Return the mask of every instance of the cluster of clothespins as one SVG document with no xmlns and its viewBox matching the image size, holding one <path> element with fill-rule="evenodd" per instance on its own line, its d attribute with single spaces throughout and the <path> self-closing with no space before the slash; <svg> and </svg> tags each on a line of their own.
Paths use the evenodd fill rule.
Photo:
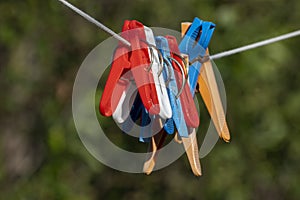
<svg viewBox="0 0 300 200">
<path fill-rule="evenodd" d="M 120 42 L 115 51 L 112 64 L 100 102 L 100 113 L 105 116 L 112 116 L 116 122 L 122 124 L 127 131 L 131 129 L 133 124 L 138 122 L 141 127 L 139 140 L 142 142 L 150 142 L 152 149 L 152 156 L 145 162 L 143 170 L 147 174 L 151 173 L 155 165 L 155 161 L 159 149 L 163 146 L 165 138 L 169 134 L 174 134 L 174 139 L 180 144 L 184 145 L 193 173 L 197 176 L 201 176 L 201 169 L 198 152 L 198 148 L 196 134 L 196 129 L 199 125 L 199 116 L 194 101 L 195 92 L 199 92 L 213 121 L 220 138 L 227 142 L 230 140 L 230 136 L 215 77 L 209 55 L 208 46 L 216 25 L 211 22 L 208 22 L 195 18 L 193 23 L 182 23 L 182 41 L 178 44 L 175 36 L 155 36 L 150 28 L 135 20 L 129 21 L 125 21 L 122 31 L 121 36 L 125 39 L 130 42 L 130 47 Z"/>
</svg>

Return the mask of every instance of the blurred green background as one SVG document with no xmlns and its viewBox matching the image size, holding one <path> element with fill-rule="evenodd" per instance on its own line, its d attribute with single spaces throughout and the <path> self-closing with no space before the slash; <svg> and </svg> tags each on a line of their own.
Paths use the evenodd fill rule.
<svg viewBox="0 0 300 200">
<path fill-rule="evenodd" d="M 98 44 L 109 36 L 71 11 L 55 0 L 48 1 L 28 0 L 0 0 L 0 89 L 1 93 L 0 116 L 1 143 L 0 160 L 0 199 L 77 199 L 81 200 L 94 199 L 218 199 L 236 200 L 243 199 L 290 199 L 300 199 L 300 90 L 300 60 L 299 53 L 300 37 L 288 40 L 215 61 L 222 75 L 227 92 L 228 106 L 227 117 L 233 140 L 229 145 L 220 141 L 209 155 L 202 160 L 203 176 L 199 178 L 193 176 L 185 155 L 168 167 L 147 176 L 143 174 L 130 174 L 116 171 L 101 164 L 89 154 L 82 144 L 76 132 L 72 116 L 71 105 L 72 86 L 78 69 L 87 54 Z M 180 23 L 184 21 L 192 21 L 195 16 L 208 21 L 213 21 L 217 26 L 210 45 L 211 54 L 296 30 L 300 28 L 300 0 L 294 0 L 184 0 L 154 0 L 150 1 L 142 0 L 120 1 L 88 0 L 84 1 L 72 0 L 71 2 L 115 30 L 119 32 L 125 19 L 136 19 L 148 26 L 163 27 L 180 31 Z M 204 132 L 210 119 L 206 110 L 202 107 L 200 135 Z M 114 135 L 117 143 L 126 146 L 127 139 Z M 130 145 L 140 145 L 135 139 Z"/>
</svg>

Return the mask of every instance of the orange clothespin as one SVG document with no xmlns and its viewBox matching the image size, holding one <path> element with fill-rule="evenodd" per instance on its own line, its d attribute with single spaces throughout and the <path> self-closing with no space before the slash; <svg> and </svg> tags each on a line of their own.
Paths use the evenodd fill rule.
<svg viewBox="0 0 300 200">
<path fill-rule="evenodd" d="M 158 152 L 162 147 L 167 136 L 167 134 L 163 128 L 162 130 L 163 125 L 160 118 L 158 117 L 157 117 L 152 120 L 155 120 L 154 124 L 159 124 L 157 125 L 161 127 L 161 131 L 153 136 L 152 135 L 148 152 L 150 153 L 150 155 L 145 162 L 143 168 L 143 172 L 147 174 L 147 175 L 151 174 L 155 166 L 156 160 L 157 155 L 158 157 Z"/>
<path fill-rule="evenodd" d="M 230 140 L 230 135 L 228 127 L 226 120 L 225 113 L 222 104 L 217 84 L 213 70 L 211 61 L 209 59 L 205 62 L 204 62 L 200 72 L 200 75 L 198 79 L 198 89 L 200 93 L 208 111 L 212 119 L 220 138 L 222 138 L 225 142 L 229 142 Z M 207 48 L 206 55 L 207 56 L 209 56 L 209 52 Z"/>
<path fill-rule="evenodd" d="M 190 128 L 189 131 L 189 137 L 185 138 L 181 137 L 180 139 L 177 132 L 176 131 L 174 139 L 179 143 L 183 143 L 189 162 L 193 173 L 194 173 L 195 176 L 200 176 L 202 175 L 202 171 L 200 163 L 199 154 L 199 150 L 197 141 L 196 132 L 195 128 Z M 181 31 L 182 37 L 184 36 L 188 28 L 191 24 L 192 23 L 182 23 L 181 26 Z M 184 56 L 183 54 L 184 59 L 185 59 L 187 64 L 189 63 L 188 58 L 188 56 Z M 186 71 L 188 70 L 188 66 L 186 66 Z"/>
</svg>

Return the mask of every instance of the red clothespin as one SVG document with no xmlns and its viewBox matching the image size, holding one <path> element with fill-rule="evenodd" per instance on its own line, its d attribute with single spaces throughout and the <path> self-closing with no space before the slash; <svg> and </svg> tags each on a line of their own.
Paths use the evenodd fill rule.
<svg viewBox="0 0 300 200">
<path fill-rule="evenodd" d="M 148 47 L 145 42 L 146 38 L 143 24 L 135 20 L 130 21 L 126 20 L 124 23 L 122 31 L 122 37 L 130 42 L 131 46 L 129 47 L 120 42 L 115 52 L 111 68 L 100 102 L 99 109 L 101 114 L 105 116 L 111 116 L 116 108 L 124 90 L 129 85 L 129 81 L 133 80 L 137 86 L 141 99 L 145 107 L 149 112 L 151 114 L 158 114 L 160 110 L 152 73 L 149 71 L 150 59 L 148 51 Z"/>
<path fill-rule="evenodd" d="M 185 120 L 187 124 L 188 127 L 197 128 L 199 125 L 199 118 L 195 104 L 192 95 L 190 91 L 189 85 L 187 82 L 186 85 L 184 82 L 181 75 L 182 72 L 179 66 L 173 61 L 172 62 L 178 87 L 182 86 L 182 84 L 185 84 L 184 87 L 182 92 L 179 97 L 181 102 Z M 167 38 L 170 50 L 171 56 L 172 57 L 177 60 L 177 61 L 181 66 L 185 66 L 183 60 L 180 56 L 180 50 L 179 50 L 176 38 L 173 36 L 169 35 L 165 37 Z"/>
</svg>

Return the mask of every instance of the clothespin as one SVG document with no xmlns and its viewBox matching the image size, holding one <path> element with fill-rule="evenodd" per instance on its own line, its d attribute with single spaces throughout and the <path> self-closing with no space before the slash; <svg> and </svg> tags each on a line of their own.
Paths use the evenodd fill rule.
<svg viewBox="0 0 300 200">
<path fill-rule="evenodd" d="M 180 99 L 178 99 L 178 89 L 177 85 L 178 83 L 176 79 L 175 74 L 178 76 L 178 73 L 175 73 L 172 67 L 173 66 L 170 62 L 170 58 L 174 58 L 171 55 L 168 45 L 168 41 L 164 38 L 162 37 L 158 37 L 157 39 L 156 37 L 157 47 L 161 49 L 160 50 L 165 57 L 164 59 L 165 65 L 164 72 L 165 78 L 166 80 L 168 75 L 170 79 L 169 84 L 169 88 L 172 88 L 172 90 L 168 89 L 168 92 L 171 103 L 171 105 L 173 113 L 172 119 L 168 119 L 164 125 L 164 130 L 169 134 L 173 134 L 175 129 L 174 128 L 174 121 L 180 136 L 187 137 L 188 137 L 188 134 L 186 126 L 184 120 L 181 116 L 187 115 L 186 119 L 187 118 L 191 125 L 194 125 L 196 128 L 199 124 L 199 119 L 196 112 L 196 114 L 194 113 L 196 109 L 193 110 L 193 115 L 190 115 L 190 109 L 193 109 L 194 102 L 192 99 L 192 105 L 188 105 L 190 102 L 185 101 L 185 108 L 189 106 L 191 107 L 188 109 L 186 109 L 186 113 L 182 111 L 182 109 Z M 160 83 L 165 80 L 161 79 Z M 177 92 L 176 96 L 173 94 Z M 187 99 L 183 97 L 184 101 L 185 100 Z M 190 118 L 194 117 L 194 119 Z M 144 135 L 146 134 L 142 134 L 140 135 Z M 151 37 L 148 38 L 152 39 Z M 162 79 L 162 76 L 158 76 L 161 77 Z M 179 52 L 179 50 L 176 51 Z M 178 66 L 175 67 L 178 68 Z M 165 85 L 162 86 L 165 87 Z M 182 83 L 183 85 L 183 80 Z"/>
<path fill-rule="evenodd" d="M 160 111 L 159 116 L 151 116 L 152 121 L 153 119 L 157 120 L 151 124 L 154 126 L 158 126 L 162 124 L 161 119 L 167 119 L 172 117 L 172 112 L 169 97 L 167 91 L 167 90 L 163 76 L 158 75 L 161 67 L 162 67 L 163 63 L 162 56 L 160 59 L 159 55 L 160 53 L 156 46 L 154 35 L 151 29 L 145 26 L 144 27 L 146 37 L 146 41 L 149 46 L 149 50 L 153 51 L 148 53 L 150 54 L 152 58 L 151 65 L 152 63 L 151 68 L 154 79 L 156 90 L 158 95 L 158 99 L 160 107 Z M 147 128 L 142 128 L 141 130 L 141 134 L 140 141 L 144 142 L 146 141 L 150 141 L 146 138 L 145 140 L 145 135 L 149 137 L 150 137 L 152 131 L 157 129 L 157 128 L 151 127 L 151 129 Z M 147 116 L 145 116 L 141 118 L 143 123 L 143 119 Z M 158 128 L 160 130 L 162 126 Z"/>
<path fill-rule="evenodd" d="M 112 115 L 114 120 L 118 123 L 124 123 L 127 118 L 129 117 L 131 108 L 132 108 L 134 101 L 138 92 L 137 92 L 135 83 L 133 82 L 135 81 L 128 81 L 124 83 L 127 85 L 124 89 L 115 110 Z"/>
<path fill-rule="evenodd" d="M 161 63 L 157 50 L 154 37 L 152 30 L 148 27 L 144 26 L 146 40 L 142 41 L 148 45 L 148 52 L 150 59 L 151 57 L 151 62 L 148 70 L 153 74 L 153 79 L 157 94 L 159 105 L 160 111 L 159 115 L 160 115 L 162 119 L 166 119 L 172 117 L 172 112 L 165 84 L 162 76 L 158 76 L 158 74 Z M 135 99 L 136 95 L 136 86 L 134 81 L 130 81 L 128 86 L 123 92 L 116 109 L 113 114 L 114 120 L 119 123 L 123 123 L 129 116 L 130 110 L 133 104 L 133 100 Z"/>
<path fill-rule="evenodd" d="M 141 123 L 141 127 L 139 141 L 142 142 L 149 142 L 149 138 L 151 137 L 151 131 L 149 127 L 148 127 L 151 122 L 152 119 L 149 116 L 149 114 L 146 109 L 142 106 L 143 108 L 142 107 Z"/>
<path fill-rule="evenodd" d="M 187 26 L 182 26 L 182 33 L 183 39 L 179 46 L 181 53 L 188 55 L 188 59 L 193 60 L 205 53 L 203 49 L 207 47 L 214 29 L 214 24 L 208 22 L 204 22 L 196 17 L 193 23 L 187 31 Z M 182 141 L 186 151 L 190 165 L 194 174 L 198 176 L 202 175 L 200 162 L 199 157 L 199 152 L 197 141 L 195 128 L 189 128 L 190 133 L 188 138 L 175 139 L 178 141 Z M 194 95 L 196 86 L 200 70 L 201 64 L 197 61 L 192 64 L 192 66 L 188 66 L 188 70 L 190 91 L 193 97 Z"/>
<path fill-rule="evenodd" d="M 167 136 L 167 133 L 163 130 L 161 131 L 152 137 L 151 138 L 151 143 L 150 148 L 152 149 L 148 150 L 151 152 L 150 156 L 146 161 L 144 164 L 143 169 L 144 173 L 148 174 L 147 175 L 151 174 L 155 166 L 156 158 L 158 154 L 158 152 L 162 147 L 165 140 Z"/>
<path fill-rule="evenodd" d="M 120 125 L 125 133 L 129 133 L 132 129 L 137 120 L 141 117 L 142 113 L 142 111 L 144 108 L 142 102 L 138 93 L 137 94 L 133 104 L 130 112 L 130 116 L 128 116 L 126 120 L 122 123 L 120 123 Z"/>
<path fill-rule="evenodd" d="M 170 100 L 172 111 L 172 118 L 168 119 L 164 125 L 164 130 L 152 137 L 151 138 L 151 151 L 152 151 L 151 155 L 144 164 L 143 170 L 146 174 L 150 174 L 152 172 L 155 165 L 155 160 L 157 156 L 159 150 L 162 146 L 166 137 L 167 133 L 171 134 L 174 133 L 174 123 L 181 137 L 188 137 L 188 132 L 187 127 L 185 123 L 184 116 L 181 105 L 180 99 L 178 95 L 178 88 L 174 71 L 172 63 L 170 61 L 171 56 L 167 38 L 165 38 L 160 36 L 155 38 L 157 47 L 160 51 L 164 59 L 164 67 L 162 72 L 163 74 L 164 80 L 168 82 L 167 89 L 168 95 Z M 159 119 L 157 122 L 159 123 Z"/>
<path fill-rule="evenodd" d="M 200 70 L 200 75 L 197 80 L 198 86 L 197 90 L 199 91 L 211 117 L 218 133 L 220 137 L 226 142 L 230 142 L 230 135 L 226 120 L 225 113 L 222 105 L 220 96 L 215 77 L 212 67 L 212 63 L 209 59 L 209 52 L 207 46 L 205 54 L 202 56 L 203 60 L 203 65 Z M 189 28 L 191 28 L 191 23 L 182 23 L 182 33 L 183 35 L 188 32 Z M 211 32 L 210 30 L 206 37 L 206 41 L 210 41 L 209 40 Z M 203 29 L 202 32 L 203 34 Z"/>
<path fill-rule="evenodd" d="M 132 129 L 132 128 L 138 119 L 142 118 L 145 108 L 142 103 L 142 101 L 138 92 L 135 98 L 134 102 L 131 108 L 130 115 L 131 116 L 128 116 L 124 123 L 120 124 L 122 125 L 122 130 L 123 130 L 127 133 L 131 131 Z M 141 126 L 145 126 L 146 123 L 144 122 L 145 123 L 141 123 Z M 144 120 L 145 122 L 145 119 Z"/>
<path fill-rule="evenodd" d="M 172 60 L 172 65 L 174 69 L 175 75 L 176 80 L 178 87 L 184 85 L 182 92 L 179 96 L 181 102 L 185 120 L 188 127 L 198 128 L 199 124 L 199 118 L 196 106 L 195 105 L 194 100 L 190 91 L 190 89 L 189 84 L 186 84 L 181 75 L 182 73 L 181 69 L 183 69 L 184 69 L 184 73 L 187 74 L 186 67 L 183 60 L 180 56 L 180 52 L 178 46 L 176 38 L 173 36 L 167 35 L 169 36 L 166 36 L 170 50 L 171 57 L 176 60 Z M 182 66 L 181 68 L 178 65 L 178 64 Z M 185 76 L 185 79 L 187 79 L 187 76 Z"/>
<path fill-rule="evenodd" d="M 177 85 L 173 67 L 172 63 L 170 61 L 171 56 L 169 47 L 168 42 L 168 41 L 165 37 L 159 36 L 157 37 L 156 38 L 156 42 L 157 46 L 162 54 L 164 58 L 165 66 L 163 69 L 163 75 L 166 81 L 168 81 L 168 87 L 167 89 L 173 114 L 172 117 L 173 120 L 180 136 L 183 137 L 188 137 L 188 133 L 181 104 L 180 98 L 177 96 L 179 91 Z M 172 121 L 168 122 L 172 124 Z"/>
<path fill-rule="evenodd" d="M 193 174 L 197 176 L 201 176 L 202 172 L 199 157 L 197 140 L 195 128 L 199 126 L 199 119 L 196 107 L 191 93 L 190 90 L 189 84 L 186 84 L 184 88 L 183 92 L 180 96 L 181 99 L 183 99 L 182 102 L 185 112 L 185 117 L 187 124 L 189 128 L 189 134 L 187 138 L 182 137 L 178 140 L 178 136 L 176 133 L 174 138 L 176 142 L 181 141 L 178 143 L 183 143 Z M 180 60 L 178 56 L 180 52 L 177 45 L 176 38 L 172 36 L 167 36 L 171 52 L 172 52 L 174 58 L 177 58 L 177 62 L 178 61 Z M 188 66 L 188 61 L 185 67 L 183 64 L 184 68 Z M 180 81 L 180 78 L 176 79 Z M 192 120 L 193 122 L 190 121 Z"/>
<path fill-rule="evenodd" d="M 151 127 L 144 128 L 147 129 L 143 131 L 142 127 L 140 140 L 142 142 L 146 142 L 150 143 L 148 151 L 149 152 L 149 156 L 146 160 L 143 167 L 143 172 L 147 174 L 148 176 L 152 172 L 155 166 L 156 159 L 159 151 L 162 147 L 166 138 L 167 134 L 167 132 L 163 129 L 162 128 L 163 126 L 161 118 L 157 115 L 150 115 L 150 116 L 152 123 Z M 142 125 L 143 127 L 143 118 L 142 116 Z M 156 131 L 160 131 L 157 134 Z M 174 130 L 174 126 L 173 124 L 173 128 Z M 149 135 L 145 135 L 145 133 L 147 134 Z"/>
<path fill-rule="evenodd" d="M 185 117 L 187 124 L 187 125 L 192 128 L 189 128 L 190 133 L 188 137 L 187 138 L 181 137 L 179 140 L 176 132 L 174 139 L 174 140 L 180 143 L 183 143 L 189 162 L 194 175 L 199 176 L 201 176 L 201 167 L 199 158 L 198 147 L 195 128 L 199 126 L 199 120 L 197 110 L 192 96 L 190 91 L 189 84 L 186 84 L 183 92 L 180 96 L 180 98 L 184 100 L 180 101 L 182 102 L 185 112 Z M 174 58 L 177 58 L 177 61 L 181 61 L 182 62 L 183 61 L 178 58 L 179 53 L 180 53 L 177 45 L 176 38 L 172 36 L 167 36 L 167 37 L 169 43 L 170 49 Z M 180 81 L 180 80 L 180 76 L 176 79 Z M 194 121 L 190 123 L 187 122 L 190 122 L 190 120 Z M 175 68 L 177 71 L 179 70 Z M 176 66 L 175 64 L 174 67 Z M 192 123 L 194 122 L 195 124 Z M 187 64 L 188 65 L 188 61 Z"/>
<path fill-rule="evenodd" d="M 182 143 L 186 152 L 192 171 L 195 176 L 200 176 L 202 175 L 202 171 L 200 163 L 199 151 L 196 134 L 196 129 L 192 127 L 190 128 L 189 129 L 189 135 L 187 138 L 181 137 L 177 134 L 176 133 L 174 139 L 177 143 L 181 144 Z M 188 57 L 185 57 L 187 65 L 186 64 L 187 69 L 189 66 Z"/>
<path fill-rule="evenodd" d="M 189 128 L 189 136 L 188 138 L 184 138 L 177 135 L 175 135 L 175 141 L 176 141 L 183 144 L 193 173 L 194 173 L 195 176 L 200 176 L 202 175 L 202 171 L 200 163 L 199 150 L 197 141 L 196 130 L 195 128 Z M 186 67 L 188 68 L 189 66 L 189 62 L 188 57 L 185 57 L 187 65 Z"/>
<path fill-rule="evenodd" d="M 123 26 L 122 33 L 122 37 L 130 42 L 132 46 L 128 47 L 121 43 L 119 43 L 114 55 L 114 60 L 112 64 L 110 72 L 101 98 L 99 107 L 100 113 L 106 116 L 111 116 L 113 112 L 114 112 L 123 93 L 130 84 L 128 83 L 133 80 L 134 80 L 144 106 L 151 114 L 157 114 L 160 112 L 158 99 L 156 91 L 152 73 L 146 70 L 149 66 L 151 62 L 150 61 L 147 44 L 144 42 L 146 38 L 143 24 L 134 20 L 130 21 L 126 20 Z M 129 70 L 132 74 L 132 78 L 131 76 L 126 74 Z M 128 75 L 120 79 L 124 74 Z"/>
<path fill-rule="evenodd" d="M 203 21 L 198 18 L 195 18 L 193 22 L 186 32 L 184 37 L 179 45 L 180 52 L 189 56 L 189 60 L 193 63 L 190 67 L 189 65 L 188 74 L 188 78 L 192 96 L 194 96 L 195 91 L 199 74 L 200 73 L 201 63 L 198 59 L 204 56 L 206 48 L 207 48 L 214 30 L 216 26 L 212 23 Z"/>
<path fill-rule="evenodd" d="M 190 129 L 189 128 L 190 134 L 183 136 L 180 132 L 181 130 L 176 126 L 179 134 L 181 137 L 182 142 L 186 150 L 186 151 L 191 168 L 193 172 L 196 176 L 200 176 L 202 173 L 201 174 L 201 169 L 198 151 L 198 147 L 197 142 L 195 129 L 194 128 Z M 166 54 L 167 58 L 171 56 L 169 46 L 169 42 L 166 38 L 160 37 L 156 37 L 157 45 L 160 48 L 163 55 Z M 155 167 L 153 166 L 155 155 L 152 154 L 152 157 L 145 163 L 144 168 L 145 170 L 145 165 L 149 167 L 147 173 L 150 173 L 152 171 L 150 166 Z M 172 105 L 176 105 L 176 101 L 172 103 L 172 101 L 176 100 L 181 104 L 179 99 L 174 96 L 174 93 L 173 96 L 175 99 L 170 96 L 171 106 L 172 108 Z M 185 128 L 187 128 L 185 123 L 184 122 L 180 128 L 184 127 L 186 132 L 187 129 Z M 172 37 L 169 38 L 172 46 L 173 44 Z M 157 146 L 155 142 L 154 140 L 152 143 L 155 143 L 153 146 Z M 178 112 L 174 111 L 173 110 L 173 115 Z M 174 81 L 174 86 L 177 84 L 175 80 Z M 174 62 L 172 66 L 176 68 L 174 64 L 176 64 Z M 176 117 L 174 120 L 175 124 L 176 125 Z M 175 49 L 173 53 L 177 53 Z M 178 92 L 178 88 L 177 91 L 175 88 L 175 92 Z M 169 122 L 171 122 L 171 118 L 170 120 L 165 125 Z M 181 115 L 181 118 L 185 117 Z M 165 72 L 167 72 L 166 70 L 165 68 Z M 175 74 L 173 77 L 175 78 Z M 152 149 L 156 149 L 154 148 L 152 147 Z M 190 92 L 189 89 L 188 92 Z M 168 61 L 167 59 L 166 62 Z M 171 72 L 172 74 L 172 69 Z"/>
<path fill-rule="evenodd" d="M 158 49 L 157 50 L 154 35 L 152 31 L 149 27 L 144 26 L 145 33 L 146 37 L 146 42 L 148 43 L 149 47 L 149 54 L 152 55 L 152 62 L 151 68 L 157 93 L 160 111 L 159 115 L 162 119 L 166 119 L 171 118 L 172 114 L 172 112 L 170 102 L 168 95 L 167 90 L 163 76 L 159 76 L 159 71 L 162 66 L 162 64 L 163 60 L 160 61 Z M 152 49 L 152 53 L 150 53 L 151 48 Z"/>
<path fill-rule="evenodd" d="M 208 111 L 212 119 L 220 138 L 222 138 L 225 142 L 229 142 L 230 140 L 230 135 L 228 127 L 226 120 L 225 114 L 221 100 L 217 84 L 213 70 L 211 61 L 209 60 L 205 62 L 204 61 L 200 74 L 198 81 L 198 89 L 200 93 Z M 209 57 L 209 52 L 207 48 L 206 56 Z"/>
</svg>

